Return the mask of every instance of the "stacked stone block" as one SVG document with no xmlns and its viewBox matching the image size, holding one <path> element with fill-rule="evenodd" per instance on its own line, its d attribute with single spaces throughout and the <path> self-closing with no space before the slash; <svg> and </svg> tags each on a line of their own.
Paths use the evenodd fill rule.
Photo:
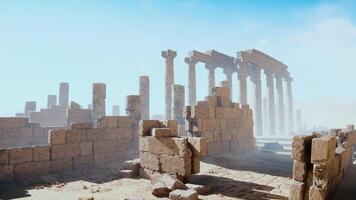
<svg viewBox="0 0 356 200">
<path fill-rule="evenodd" d="M 248 105 L 243 105 L 240 109 L 240 105 L 231 101 L 229 88 L 221 87 L 214 87 L 212 96 L 205 97 L 205 101 L 200 101 L 194 106 L 187 106 L 185 110 L 186 130 L 191 136 L 206 138 L 208 143 L 207 154 L 212 155 L 221 153 L 241 151 L 251 150 L 255 148 L 255 141 L 253 135 L 253 125 L 252 112 Z"/>
<path fill-rule="evenodd" d="M 92 102 L 93 110 L 92 108 L 93 114 L 93 116 L 94 120 L 95 120 L 103 116 L 106 116 L 105 108 L 106 90 L 106 84 L 102 83 L 94 83 L 93 86 L 93 90 L 92 94 L 93 94 L 92 98 Z"/>
<path fill-rule="evenodd" d="M 87 122 L 91 122 L 92 118 L 92 112 L 90 109 L 72 108 L 71 106 L 71 108 L 67 110 L 67 123 L 66 121 L 67 126 L 70 126 L 71 124 Z"/>
<path fill-rule="evenodd" d="M 180 177 L 190 177 L 192 174 L 199 173 L 200 167 L 200 159 L 206 152 L 206 143 L 204 139 L 196 137 L 178 137 L 178 124 L 176 120 L 169 120 L 161 122 L 157 120 L 144 120 L 140 121 L 139 128 L 140 141 L 139 142 L 139 155 L 141 168 L 140 171 L 140 176 L 148 178 L 153 178 L 154 173 L 159 174 L 166 173 Z"/>
<path fill-rule="evenodd" d="M 119 116 L 115 117 L 103 117 L 98 120 L 98 128 L 93 128 L 90 122 L 85 123 L 73 124 L 71 129 L 65 130 L 66 129 L 51 130 L 49 136 L 49 145 L 41 146 L 17 148 L 5 149 L 0 150 L 0 182 L 23 181 L 38 179 L 40 176 L 52 173 L 61 173 L 70 170 L 86 170 L 94 167 L 99 168 L 118 167 L 122 164 L 124 160 L 137 156 L 137 148 L 132 146 L 132 136 L 137 133 L 133 124 L 134 120 L 128 116 Z M 4 123 L 9 127 L 12 123 Z M 0 125 L 4 121 L 0 121 Z"/>
<path fill-rule="evenodd" d="M 329 133 L 323 135 L 315 133 L 313 135 L 305 136 L 295 136 L 293 140 L 292 149 L 292 157 L 294 162 L 293 171 L 293 181 L 290 190 L 290 200 L 319 200 L 327 199 L 328 197 L 341 181 L 347 172 L 348 166 L 352 158 L 352 145 L 353 143 L 352 138 L 356 137 L 356 131 L 340 130 L 333 130 Z"/>
</svg>

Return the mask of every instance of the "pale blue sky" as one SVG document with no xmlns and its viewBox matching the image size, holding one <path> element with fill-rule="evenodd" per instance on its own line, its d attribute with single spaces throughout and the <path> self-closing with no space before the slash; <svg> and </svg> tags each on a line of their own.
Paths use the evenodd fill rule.
<svg viewBox="0 0 356 200">
<path fill-rule="evenodd" d="M 265 1 L 214 1 L 186 0 L 166 1 L 162 0 L 118 1 L 32 1 L 0 0 L 0 63 L 1 85 L 0 116 L 8 116 L 22 111 L 26 100 L 36 100 L 39 107 L 45 107 L 47 94 L 57 94 L 60 81 L 70 82 L 70 99 L 86 106 L 91 100 L 91 86 L 93 82 L 103 82 L 107 84 L 107 109 L 111 114 L 111 104 L 119 104 L 123 109 L 125 102 L 125 95 L 138 93 L 138 76 L 149 75 L 151 79 L 151 114 L 162 114 L 164 110 L 164 62 L 159 51 L 170 48 L 178 51 L 178 55 L 175 63 L 176 83 L 186 85 L 187 75 L 187 67 L 183 60 L 190 50 L 196 49 L 201 51 L 215 49 L 235 57 L 237 51 L 254 48 L 264 51 L 288 65 L 295 82 L 293 86 L 296 108 L 303 108 L 306 121 L 311 125 L 342 126 L 346 123 L 356 122 L 356 103 L 354 78 L 356 70 L 356 3 L 350 1 Z M 198 100 L 207 94 L 207 76 L 203 65 L 198 65 Z M 223 79 L 222 71 L 217 71 L 217 82 Z M 234 86 L 237 91 L 237 82 L 234 76 Z M 316 115 L 313 109 L 319 110 Z M 237 92 L 233 97 L 237 100 Z"/>
</svg>

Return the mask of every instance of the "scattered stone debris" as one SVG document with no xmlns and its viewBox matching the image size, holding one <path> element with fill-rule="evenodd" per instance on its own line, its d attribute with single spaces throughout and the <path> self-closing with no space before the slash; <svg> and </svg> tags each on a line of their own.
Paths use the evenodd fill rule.
<svg viewBox="0 0 356 200">
<path fill-rule="evenodd" d="M 175 190 L 169 193 L 169 198 L 173 200 L 198 200 L 198 193 L 196 191 L 192 190 L 184 190 L 179 189 Z"/>
<path fill-rule="evenodd" d="M 277 142 L 268 142 L 266 143 L 265 143 L 263 147 L 262 146 L 261 151 L 271 152 L 275 152 L 282 151 L 284 150 L 283 146 Z"/>
<path fill-rule="evenodd" d="M 210 187 L 208 186 L 201 185 L 188 183 L 186 184 L 185 184 L 188 188 L 188 189 L 196 191 L 198 194 L 202 195 L 206 195 L 210 193 Z"/>
</svg>

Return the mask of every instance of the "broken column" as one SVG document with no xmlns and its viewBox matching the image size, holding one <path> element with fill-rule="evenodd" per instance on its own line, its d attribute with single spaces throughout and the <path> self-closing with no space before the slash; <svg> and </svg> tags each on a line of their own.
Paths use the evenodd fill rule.
<svg viewBox="0 0 356 200">
<path fill-rule="evenodd" d="M 145 120 L 149 119 L 150 117 L 150 111 L 149 106 L 150 108 L 149 97 L 150 93 L 149 90 L 149 86 L 150 82 L 149 81 L 149 77 L 147 76 L 140 76 L 140 85 L 139 92 L 141 105 L 142 119 Z"/>
<path fill-rule="evenodd" d="M 174 58 L 175 58 L 177 54 L 176 51 L 175 51 L 168 49 L 167 51 L 163 51 L 161 52 L 161 56 L 165 58 L 166 67 L 165 80 L 165 118 L 167 119 L 171 119 L 172 115 L 171 113 L 172 107 L 171 109 L 172 103 L 172 86 L 174 83 Z"/>
<path fill-rule="evenodd" d="M 68 108 L 69 100 L 69 83 L 63 82 L 61 84 L 60 82 L 59 93 L 59 98 L 58 103 L 59 101 L 59 106 L 64 108 Z"/>
<path fill-rule="evenodd" d="M 35 112 L 36 110 L 36 101 L 28 101 L 26 102 L 25 103 L 25 111 L 24 109 L 25 116 L 26 116 L 28 117 L 30 112 Z"/>
<path fill-rule="evenodd" d="M 105 108 L 106 90 L 106 84 L 102 83 L 94 83 L 93 85 L 93 89 L 92 94 L 93 92 L 92 102 L 92 106 L 93 110 L 92 111 L 93 115 L 93 119 L 95 120 L 103 116 L 106 116 Z"/>
<path fill-rule="evenodd" d="M 184 121 L 183 114 L 185 102 L 185 97 L 184 86 L 180 85 L 174 85 L 173 87 L 172 85 L 173 97 L 173 103 L 172 107 L 173 119 L 177 121 L 179 125 L 184 125 Z"/>
<path fill-rule="evenodd" d="M 141 120 L 142 114 L 141 109 L 140 96 L 138 95 L 128 95 L 126 98 L 126 109 L 127 115 L 132 117 L 137 121 Z"/>
<path fill-rule="evenodd" d="M 186 56 L 185 61 L 188 65 L 188 104 L 191 105 L 195 105 L 196 103 L 196 65 L 197 61 L 195 61 L 188 57 L 187 58 Z"/>
<path fill-rule="evenodd" d="M 113 105 L 112 108 L 112 115 L 115 116 L 119 116 L 120 114 L 120 106 L 118 105 Z"/>
<path fill-rule="evenodd" d="M 275 75 L 276 81 L 276 85 L 278 97 L 278 107 L 279 125 L 279 132 L 280 134 L 284 134 L 285 132 L 285 119 L 284 102 L 284 94 L 283 89 L 282 76 L 278 74 Z"/>
<path fill-rule="evenodd" d="M 47 100 L 47 108 L 50 109 L 51 109 L 52 106 L 56 106 L 57 102 L 57 96 L 55 95 L 48 95 Z"/>
<path fill-rule="evenodd" d="M 228 85 L 227 89 L 228 87 L 230 91 L 230 96 L 232 99 L 232 71 L 230 70 L 224 70 L 224 74 L 226 75 L 227 87 Z"/>
</svg>

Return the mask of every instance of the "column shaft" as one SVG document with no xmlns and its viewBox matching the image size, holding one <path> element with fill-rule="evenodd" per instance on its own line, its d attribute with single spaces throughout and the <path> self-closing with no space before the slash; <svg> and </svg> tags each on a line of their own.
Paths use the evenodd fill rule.
<svg viewBox="0 0 356 200">
<path fill-rule="evenodd" d="M 205 65 L 206 69 L 208 69 L 208 95 L 212 95 L 212 91 L 215 86 L 215 67 L 212 66 L 208 64 Z"/>
<path fill-rule="evenodd" d="M 172 112 L 171 114 L 172 108 L 172 86 L 174 83 L 174 58 L 177 56 L 176 51 L 168 50 L 161 52 L 161 56 L 165 58 L 166 69 L 165 72 L 165 118 L 167 119 L 171 119 L 172 117 Z"/>
<path fill-rule="evenodd" d="M 240 64 L 239 67 L 238 72 L 239 88 L 240 88 L 239 97 L 241 105 L 247 105 L 247 68 L 246 64 Z"/>
<path fill-rule="evenodd" d="M 293 100 L 292 87 L 291 82 L 292 84 L 292 80 L 293 79 L 289 78 L 287 80 L 286 78 L 287 88 L 287 93 L 288 107 L 288 111 L 289 127 L 289 132 L 292 133 L 294 132 L 294 117 Z"/>
<path fill-rule="evenodd" d="M 188 70 L 188 94 L 189 100 L 188 98 L 189 104 L 190 105 L 195 105 L 196 103 L 196 70 L 195 68 L 196 62 L 191 60 L 190 58 L 186 58 L 185 62 L 189 65 Z"/>
<path fill-rule="evenodd" d="M 179 125 L 184 125 L 184 119 L 183 115 L 185 102 L 185 93 L 184 86 L 180 85 L 174 85 L 172 86 L 173 94 L 173 103 L 172 107 L 173 119 L 177 121 Z"/>
<path fill-rule="evenodd" d="M 268 109 L 269 117 L 268 115 L 269 121 L 270 134 L 275 134 L 275 111 L 274 86 L 274 80 L 273 73 L 269 71 L 266 71 L 265 73 L 266 75 L 267 81 L 268 95 Z"/>
<path fill-rule="evenodd" d="M 61 84 L 60 82 L 59 94 L 59 98 L 58 103 L 59 101 L 59 106 L 64 108 L 68 108 L 69 100 L 69 83 L 62 82 Z"/>
<path fill-rule="evenodd" d="M 278 97 L 278 107 L 279 125 L 279 132 L 280 134 L 284 134 L 285 132 L 285 118 L 284 101 L 284 94 L 283 89 L 282 76 L 278 75 L 276 75 L 276 86 Z"/>
<path fill-rule="evenodd" d="M 226 80 L 228 84 L 228 87 L 230 91 L 230 96 L 232 100 L 232 72 L 230 71 L 226 71 L 224 72 L 226 76 Z"/>
<path fill-rule="evenodd" d="M 149 97 L 150 93 L 149 88 L 150 83 L 149 78 L 148 76 L 140 76 L 140 84 L 139 93 L 141 106 L 142 118 L 144 120 L 148 120 L 150 117 L 150 112 L 149 105 L 150 107 Z"/>
<path fill-rule="evenodd" d="M 106 90 L 106 84 L 102 83 L 94 83 L 93 86 L 92 106 L 93 108 L 92 112 L 93 114 L 93 120 L 95 120 L 99 118 L 99 117 L 106 116 L 105 108 Z"/>
<path fill-rule="evenodd" d="M 254 115 L 256 135 L 261 136 L 263 133 L 263 128 L 262 109 L 262 100 L 261 81 L 261 69 L 256 67 L 256 69 L 254 69 L 252 80 L 252 81 L 254 84 L 254 94 L 255 100 L 254 111 Z"/>
</svg>

